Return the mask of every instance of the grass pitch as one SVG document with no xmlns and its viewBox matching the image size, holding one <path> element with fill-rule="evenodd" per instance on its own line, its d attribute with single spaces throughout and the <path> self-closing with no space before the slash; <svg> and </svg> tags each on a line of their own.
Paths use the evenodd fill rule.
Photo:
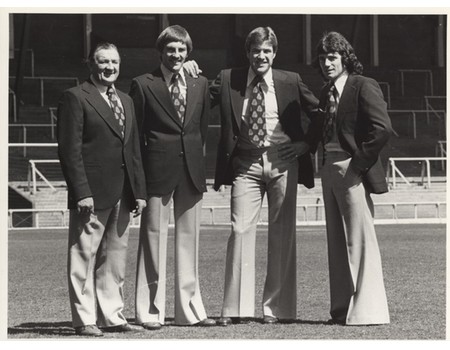
<svg viewBox="0 0 450 350">
<path fill-rule="evenodd" d="M 206 328 L 167 326 L 158 331 L 148 331 L 136 326 L 136 332 L 123 334 L 107 333 L 103 339 L 381 339 L 402 340 L 445 339 L 446 253 L 445 225 L 394 225 L 376 227 L 382 256 L 386 288 L 392 324 L 380 326 L 361 326 L 347 327 L 324 324 L 329 318 L 329 295 L 325 227 L 301 227 L 297 228 L 298 259 L 298 310 L 297 319 L 294 323 L 269 326 L 262 324 L 261 299 L 265 276 L 267 253 L 267 235 L 265 227 L 259 228 L 257 238 L 256 305 L 256 317 L 247 323 L 225 327 Z M 77 339 L 72 328 L 66 278 L 67 230 L 10 231 L 8 246 L 8 339 Z M 209 317 L 219 318 L 223 295 L 223 284 L 226 246 L 230 228 L 206 226 L 202 229 L 200 241 L 200 281 L 203 300 Z M 125 315 L 132 325 L 134 321 L 134 288 L 138 232 L 134 229 L 130 235 L 127 274 L 125 285 Z M 173 233 L 170 234 L 168 251 L 167 314 L 169 324 L 173 317 Z"/>
</svg>

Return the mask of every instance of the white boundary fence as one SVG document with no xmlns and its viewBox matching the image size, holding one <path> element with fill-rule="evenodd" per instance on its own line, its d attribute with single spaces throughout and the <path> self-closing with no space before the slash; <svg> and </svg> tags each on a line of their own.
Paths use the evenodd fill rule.
<svg viewBox="0 0 450 350">
<path fill-rule="evenodd" d="M 437 201 L 435 202 L 397 202 L 375 203 L 375 211 L 384 207 L 391 212 L 391 215 L 383 215 L 383 218 L 375 218 L 375 224 L 444 224 L 448 221 L 441 213 L 446 212 L 446 202 Z M 8 228 L 12 230 L 47 229 L 55 229 L 68 228 L 69 213 L 69 209 L 8 209 Z M 309 204 L 305 205 L 297 205 L 297 210 L 303 213 L 297 216 L 297 226 L 319 226 L 325 224 L 323 212 L 324 208 L 323 204 Z M 218 211 L 224 211 L 228 214 L 224 216 L 229 217 L 229 206 L 213 206 L 211 205 L 202 207 L 203 213 L 208 218 L 203 220 L 202 225 L 229 225 L 230 221 L 218 219 Z M 59 216 L 59 225 L 47 226 L 41 226 L 39 218 L 40 214 L 49 214 L 50 212 Z M 19 225 L 25 220 L 32 218 L 34 224 L 30 227 L 23 227 L 15 226 L 13 218 L 14 214 L 27 214 L 28 212 L 29 216 L 21 221 Z M 419 208 L 430 207 L 434 207 L 434 216 L 420 217 L 419 212 Z M 407 209 L 406 207 L 413 207 L 412 215 L 406 217 L 400 217 L 399 211 Z M 140 217 L 131 219 L 131 227 L 139 227 L 140 223 Z M 265 226 L 269 223 L 264 219 L 259 222 L 259 225 Z M 316 218 L 310 219 L 311 209 Z M 262 209 L 267 211 L 267 206 L 263 206 Z M 172 218 L 171 225 L 173 225 Z"/>
<path fill-rule="evenodd" d="M 422 167 L 421 172 L 421 178 L 425 188 L 431 188 L 431 168 L 430 161 L 438 161 L 445 162 L 447 157 L 390 157 L 388 163 L 386 172 L 386 176 L 388 183 L 392 183 L 392 188 L 396 188 L 397 184 L 397 174 L 410 187 L 411 183 L 406 177 L 399 169 L 396 164 L 396 162 L 403 162 L 408 161 L 413 162 L 417 162 L 421 163 Z M 426 175 L 426 185 L 424 179 Z M 391 172 L 391 177 L 389 176 Z"/>
</svg>

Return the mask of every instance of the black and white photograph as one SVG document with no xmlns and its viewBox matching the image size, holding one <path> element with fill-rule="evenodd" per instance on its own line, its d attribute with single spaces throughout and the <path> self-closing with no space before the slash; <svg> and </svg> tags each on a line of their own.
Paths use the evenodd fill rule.
<svg viewBox="0 0 450 350">
<path fill-rule="evenodd" d="M 23 341 L 88 341 L 89 346 L 97 341 L 140 340 L 139 346 L 168 345 L 177 340 L 204 341 L 201 346 L 261 346 L 265 340 L 284 340 L 289 347 L 311 346 L 310 341 L 339 341 L 336 346 L 364 339 L 368 345 L 387 346 L 375 341 L 412 341 L 423 346 L 443 346 L 448 337 L 447 292 L 447 169 L 446 165 L 448 16 L 450 7 L 310 7 L 259 7 L 244 2 L 240 7 L 128 7 L 0 7 L 3 114 L 3 178 L 1 257 L 1 340 L 6 346 Z"/>
</svg>

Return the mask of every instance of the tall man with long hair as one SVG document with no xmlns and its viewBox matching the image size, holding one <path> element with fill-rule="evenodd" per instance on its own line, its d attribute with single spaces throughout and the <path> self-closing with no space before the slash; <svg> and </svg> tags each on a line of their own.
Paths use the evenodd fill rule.
<svg viewBox="0 0 450 350">
<path fill-rule="evenodd" d="M 387 142 L 391 133 L 391 123 L 381 89 L 375 80 L 361 75 L 363 67 L 357 58 L 351 45 L 340 33 L 330 32 L 323 35 L 317 46 L 317 67 L 327 82 L 321 93 L 319 108 L 323 111 L 323 127 L 316 140 L 324 145 L 324 163 L 321 176 L 326 217 L 331 301 L 331 323 L 350 325 L 389 324 L 389 313 L 382 272 L 381 257 L 373 221 L 374 208 L 370 193 L 380 194 L 388 191 L 385 175 L 380 158 L 380 152 Z"/>
</svg>

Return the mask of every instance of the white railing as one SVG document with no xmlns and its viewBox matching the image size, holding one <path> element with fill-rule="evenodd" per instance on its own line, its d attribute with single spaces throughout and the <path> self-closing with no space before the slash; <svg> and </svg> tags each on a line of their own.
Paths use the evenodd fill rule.
<svg viewBox="0 0 450 350">
<path fill-rule="evenodd" d="M 427 115 L 427 118 L 429 118 L 428 115 L 429 112 L 426 110 L 388 110 L 388 114 L 400 113 L 404 114 L 408 114 L 412 118 L 413 134 L 413 138 L 416 139 L 417 137 L 417 124 L 416 117 L 418 114 L 422 114 L 422 113 Z M 441 120 L 439 113 L 443 113 L 443 118 L 445 121 L 446 117 L 446 111 L 444 110 L 433 110 L 433 113 L 437 116 L 439 116 L 439 120 Z M 395 135 L 398 136 L 398 133 L 394 130 Z"/>
<path fill-rule="evenodd" d="M 432 96 L 434 95 L 433 84 L 433 75 L 431 70 L 423 69 L 399 69 L 400 77 L 401 96 L 404 96 L 405 93 L 404 88 L 404 77 L 405 73 L 421 73 L 425 75 L 425 87 L 429 86 L 430 95 Z"/>
<path fill-rule="evenodd" d="M 441 224 L 447 221 L 445 216 L 440 213 L 446 213 L 446 202 L 437 201 L 435 202 L 397 202 L 375 203 L 375 224 L 397 224 L 416 223 Z M 69 209 L 8 209 L 8 228 L 13 230 L 46 228 L 44 229 L 64 228 L 68 227 Z M 316 212 L 324 213 L 324 208 L 323 204 L 307 204 L 305 205 L 297 205 L 297 210 L 304 213 L 303 218 L 297 218 L 296 224 L 299 226 L 306 226 L 325 225 L 325 220 L 323 215 L 310 218 L 307 212 L 311 209 Z M 221 225 L 230 225 L 229 220 L 217 220 L 217 211 L 227 211 L 226 217 L 229 218 L 230 206 L 216 206 L 212 205 L 202 207 L 203 213 L 208 214 L 208 219 L 202 221 L 201 225 L 210 225 L 214 226 Z M 48 221 L 48 219 L 41 220 L 40 215 L 48 215 L 53 213 L 60 217 L 51 225 L 41 225 L 41 221 Z M 418 211 L 422 207 L 430 207 L 434 207 L 434 215 L 420 216 Z M 14 215 L 30 213 L 28 217 L 22 218 L 18 225 L 14 225 Z M 383 207 L 387 207 L 391 209 L 391 214 L 377 215 L 377 211 Z M 135 218 L 131 218 L 130 226 L 136 228 L 140 226 L 140 217 Z M 23 227 L 18 226 L 28 219 L 32 219 L 31 226 Z M 258 224 L 264 226 L 268 225 L 267 221 L 261 219 Z M 412 207 L 408 215 L 404 214 L 405 208 Z M 262 209 L 266 210 L 268 206 L 263 206 Z M 399 215 L 400 211 L 404 215 Z"/>
<path fill-rule="evenodd" d="M 418 162 L 422 164 L 421 175 L 422 184 L 427 188 L 431 188 L 431 168 L 430 161 L 446 161 L 446 157 L 391 157 L 388 161 L 386 176 L 388 183 L 390 183 L 390 172 L 392 177 L 392 188 L 396 188 L 397 182 L 397 174 L 407 185 L 411 186 L 411 183 L 397 167 L 396 162 Z M 425 186 L 424 179 L 426 175 L 426 184 Z"/>
<path fill-rule="evenodd" d="M 18 224 L 20 225 L 24 222 L 31 218 L 32 220 L 32 226 L 27 228 L 67 228 L 68 224 L 69 210 L 67 209 L 8 209 L 8 227 L 11 229 L 22 229 L 26 227 L 17 226 L 16 228 L 14 225 L 14 214 L 25 214 L 29 213 L 29 216 L 21 219 Z M 53 226 L 41 225 L 41 214 L 47 215 L 50 214 L 56 214 L 60 216 L 59 225 L 54 224 Z"/>
<path fill-rule="evenodd" d="M 53 124 L 55 124 L 57 120 L 57 108 L 55 107 L 50 107 L 48 108 L 50 117 L 50 122 Z"/>
<path fill-rule="evenodd" d="M 30 194 L 36 194 L 37 190 L 37 179 L 38 177 L 42 180 L 54 191 L 56 191 L 55 187 L 51 184 L 49 180 L 38 170 L 36 165 L 39 164 L 51 164 L 60 163 L 60 161 L 58 160 L 29 160 L 28 181 L 28 188 L 30 192 Z"/>
<path fill-rule="evenodd" d="M 21 128 L 23 137 L 22 137 L 24 145 L 25 144 L 27 144 L 28 134 L 28 129 L 35 128 L 50 128 L 50 131 L 52 140 L 55 140 L 55 125 L 54 123 L 48 124 L 22 123 L 24 124 L 9 124 L 9 127 L 16 128 Z M 26 157 L 26 147 L 24 147 L 24 157 Z"/>
</svg>

